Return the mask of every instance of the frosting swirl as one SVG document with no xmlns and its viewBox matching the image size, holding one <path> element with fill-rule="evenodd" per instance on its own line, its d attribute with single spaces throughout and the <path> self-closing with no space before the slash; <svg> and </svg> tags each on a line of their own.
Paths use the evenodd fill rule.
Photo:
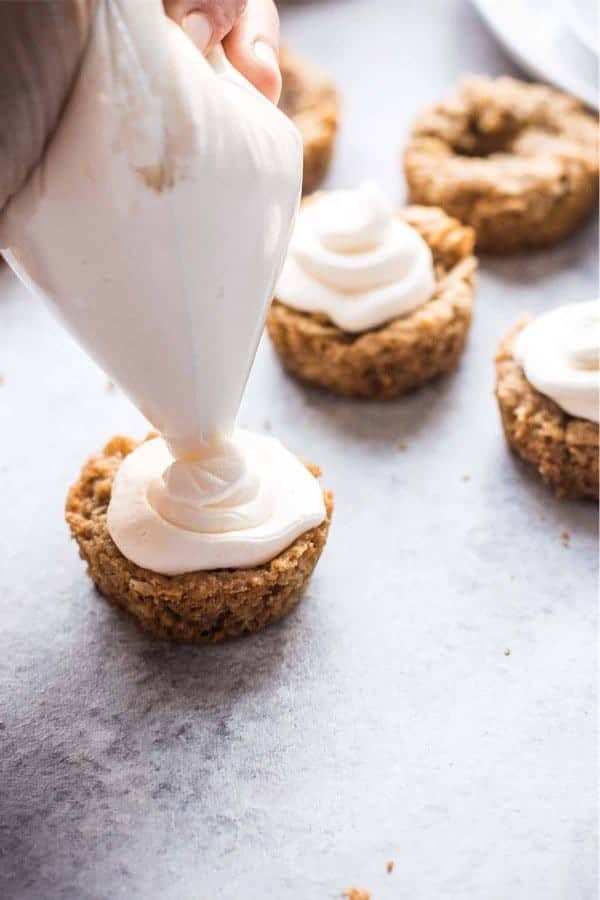
<svg viewBox="0 0 600 900">
<path fill-rule="evenodd" d="M 225 438 L 216 438 L 206 443 L 193 459 L 176 459 L 148 485 L 148 502 L 162 517 L 177 527 L 200 533 L 222 533 L 254 527 L 265 521 L 272 512 L 273 502 L 272 492 L 260 479 L 257 472 L 250 468 L 247 457 L 235 441 Z"/>
<path fill-rule="evenodd" d="M 514 347 L 514 357 L 522 367 L 528 381 L 539 391 L 553 400 L 570 415 L 596 422 L 600 420 L 600 307 L 597 300 L 566 305 L 541 315 L 525 327 L 517 337 Z"/>
<path fill-rule="evenodd" d="M 231 437 L 214 439 L 193 459 L 174 459 L 163 439 L 157 438 L 144 442 L 122 461 L 114 481 L 107 516 L 108 531 L 119 550 L 136 565 L 167 575 L 175 575 L 193 571 L 257 566 L 272 559 L 306 531 L 320 524 L 326 516 L 321 490 L 317 481 L 299 460 L 277 440 L 237 429 Z"/>
<path fill-rule="evenodd" d="M 321 192 L 304 204 L 299 213 L 287 258 L 276 289 L 277 300 L 300 311 L 325 313 L 340 329 L 355 333 L 374 328 L 394 318 L 407 314 L 431 298 L 436 285 L 431 250 L 415 229 L 394 216 L 380 188 L 374 182 L 366 182 L 357 189 Z"/>
</svg>

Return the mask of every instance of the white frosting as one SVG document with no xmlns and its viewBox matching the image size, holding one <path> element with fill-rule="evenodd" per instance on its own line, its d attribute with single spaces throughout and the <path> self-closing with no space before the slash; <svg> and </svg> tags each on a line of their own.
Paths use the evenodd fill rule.
<svg viewBox="0 0 600 900">
<path fill-rule="evenodd" d="M 600 306 L 597 300 L 561 306 L 536 318 L 518 334 L 514 347 L 514 356 L 523 368 L 527 380 L 539 391 L 552 399 L 564 410 L 573 416 L 596 422 L 600 419 Z"/>
<path fill-rule="evenodd" d="M 125 459 L 117 472 L 108 513 L 108 526 L 113 540 L 124 555 L 138 565 L 168 575 L 200 570 L 260 565 L 273 558 L 307 530 L 320 524 L 325 516 L 323 497 L 317 481 L 294 455 L 275 439 L 237 430 L 229 442 L 234 452 L 223 458 L 214 453 L 212 466 L 199 468 L 200 478 L 191 491 L 177 492 L 181 485 L 168 484 L 164 492 L 158 485 L 177 467 L 164 441 L 159 438 L 144 443 Z M 181 504 L 189 505 L 190 518 L 187 530 L 173 524 L 165 513 L 175 510 L 178 520 L 182 511 Z M 230 466 L 231 458 L 237 458 L 240 467 Z M 212 469 L 212 479 L 205 474 Z"/>
<path fill-rule="evenodd" d="M 300 196 L 302 161 L 301 139 L 290 121 L 229 66 L 221 49 L 207 62 L 180 28 L 165 15 L 162 0 L 99 0 L 94 26 L 81 70 L 58 128 L 31 180 L 10 204 L 0 224 L 0 246 L 8 247 L 7 259 L 21 279 L 52 303 L 74 335 L 163 435 L 177 462 L 158 443 L 131 455 L 124 467 L 128 479 L 153 478 L 148 495 L 169 527 L 151 529 L 144 539 L 144 565 L 166 573 L 203 567 L 250 565 L 257 559 L 255 528 L 270 528 L 261 546 L 269 552 L 298 531 L 303 501 L 314 525 L 315 481 L 310 475 L 289 480 L 296 506 L 280 503 L 273 518 L 270 496 L 289 487 L 262 465 L 260 483 L 244 456 L 249 444 L 229 441 L 271 298 L 286 252 Z M 119 486 L 109 509 L 109 529 L 127 556 L 131 543 L 118 541 L 121 534 L 130 534 L 138 511 L 131 493 L 130 524 Z M 213 535 L 237 525 L 236 542 L 221 541 L 216 554 Z M 164 462 L 165 473 L 147 465 L 147 454 Z M 268 448 L 261 442 L 252 445 L 253 458 Z M 168 551 L 159 543 L 169 533 Z"/>
<path fill-rule="evenodd" d="M 355 190 L 342 190 L 319 193 L 302 207 L 298 217 L 286 261 L 276 289 L 277 298 L 283 303 L 300 311 L 325 313 L 340 329 L 354 333 L 368 330 L 412 311 L 430 299 L 436 286 L 431 250 L 415 229 L 395 217 L 377 184 L 367 182 Z"/>
<path fill-rule="evenodd" d="M 251 468 L 241 445 L 230 438 L 212 439 L 190 460 L 174 460 L 148 484 L 148 500 L 161 516 L 173 524 L 191 531 L 210 534 L 253 527 L 265 521 L 272 511 L 272 484 L 267 480 L 261 481 L 256 472 Z"/>
</svg>

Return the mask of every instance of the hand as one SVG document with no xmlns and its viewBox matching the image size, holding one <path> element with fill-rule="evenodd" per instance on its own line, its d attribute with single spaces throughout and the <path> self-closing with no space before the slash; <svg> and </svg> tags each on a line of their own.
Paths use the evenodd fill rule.
<svg viewBox="0 0 600 900">
<path fill-rule="evenodd" d="M 186 32 L 201 52 L 205 53 L 218 43 L 222 42 L 229 61 L 260 91 L 275 103 L 278 99 L 281 91 L 281 77 L 278 64 L 279 20 L 274 0 L 164 0 L 166 11 Z"/>
</svg>

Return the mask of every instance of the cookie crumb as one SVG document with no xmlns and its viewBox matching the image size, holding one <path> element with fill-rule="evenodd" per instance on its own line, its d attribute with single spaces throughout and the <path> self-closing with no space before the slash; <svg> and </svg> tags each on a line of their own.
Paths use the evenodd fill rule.
<svg viewBox="0 0 600 900">
<path fill-rule="evenodd" d="M 393 871 L 394 867 L 394 861 L 390 859 L 387 863 L 386 868 L 387 872 L 390 873 Z"/>
<path fill-rule="evenodd" d="M 471 476 L 467 474 L 462 476 L 462 481 L 465 482 L 471 481 L 470 480 Z"/>
<path fill-rule="evenodd" d="M 265 431 L 269 431 L 270 432 L 272 427 L 269 419 L 265 419 L 263 422 L 263 427 Z"/>
<path fill-rule="evenodd" d="M 563 546 L 568 547 L 570 543 L 570 533 L 566 530 L 561 531 L 560 539 Z"/>
<path fill-rule="evenodd" d="M 510 648 L 505 648 L 504 653 L 505 656 L 509 656 L 511 655 L 511 651 Z"/>
<path fill-rule="evenodd" d="M 368 890 L 355 887 L 350 887 L 343 891 L 342 896 L 347 898 L 347 900 L 370 900 L 371 896 L 370 892 Z"/>
<path fill-rule="evenodd" d="M 110 393 L 114 392 L 116 390 L 116 386 L 114 382 L 110 379 L 107 379 L 106 386 L 106 391 Z"/>
<path fill-rule="evenodd" d="M 406 440 L 402 439 L 403 440 L 399 440 L 398 447 L 401 451 L 405 451 L 408 447 L 408 443 Z"/>
</svg>

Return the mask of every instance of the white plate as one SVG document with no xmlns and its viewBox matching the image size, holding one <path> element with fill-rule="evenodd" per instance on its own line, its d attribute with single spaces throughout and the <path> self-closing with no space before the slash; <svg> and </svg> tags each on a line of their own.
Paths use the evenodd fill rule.
<svg viewBox="0 0 600 900">
<path fill-rule="evenodd" d="M 578 38 L 591 52 L 598 54 L 600 44 L 598 7 L 597 0 L 563 0 L 567 21 Z"/>
<path fill-rule="evenodd" d="M 535 78 L 546 81 L 578 97 L 591 107 L 599 108 L 598 76 L 598 59 L 588 44 L 579 40 L 571 25 L 564 6 L 536 0 L 472 0 L 485 22 L 508 53 L 522 68 Z"/>
</svg>

